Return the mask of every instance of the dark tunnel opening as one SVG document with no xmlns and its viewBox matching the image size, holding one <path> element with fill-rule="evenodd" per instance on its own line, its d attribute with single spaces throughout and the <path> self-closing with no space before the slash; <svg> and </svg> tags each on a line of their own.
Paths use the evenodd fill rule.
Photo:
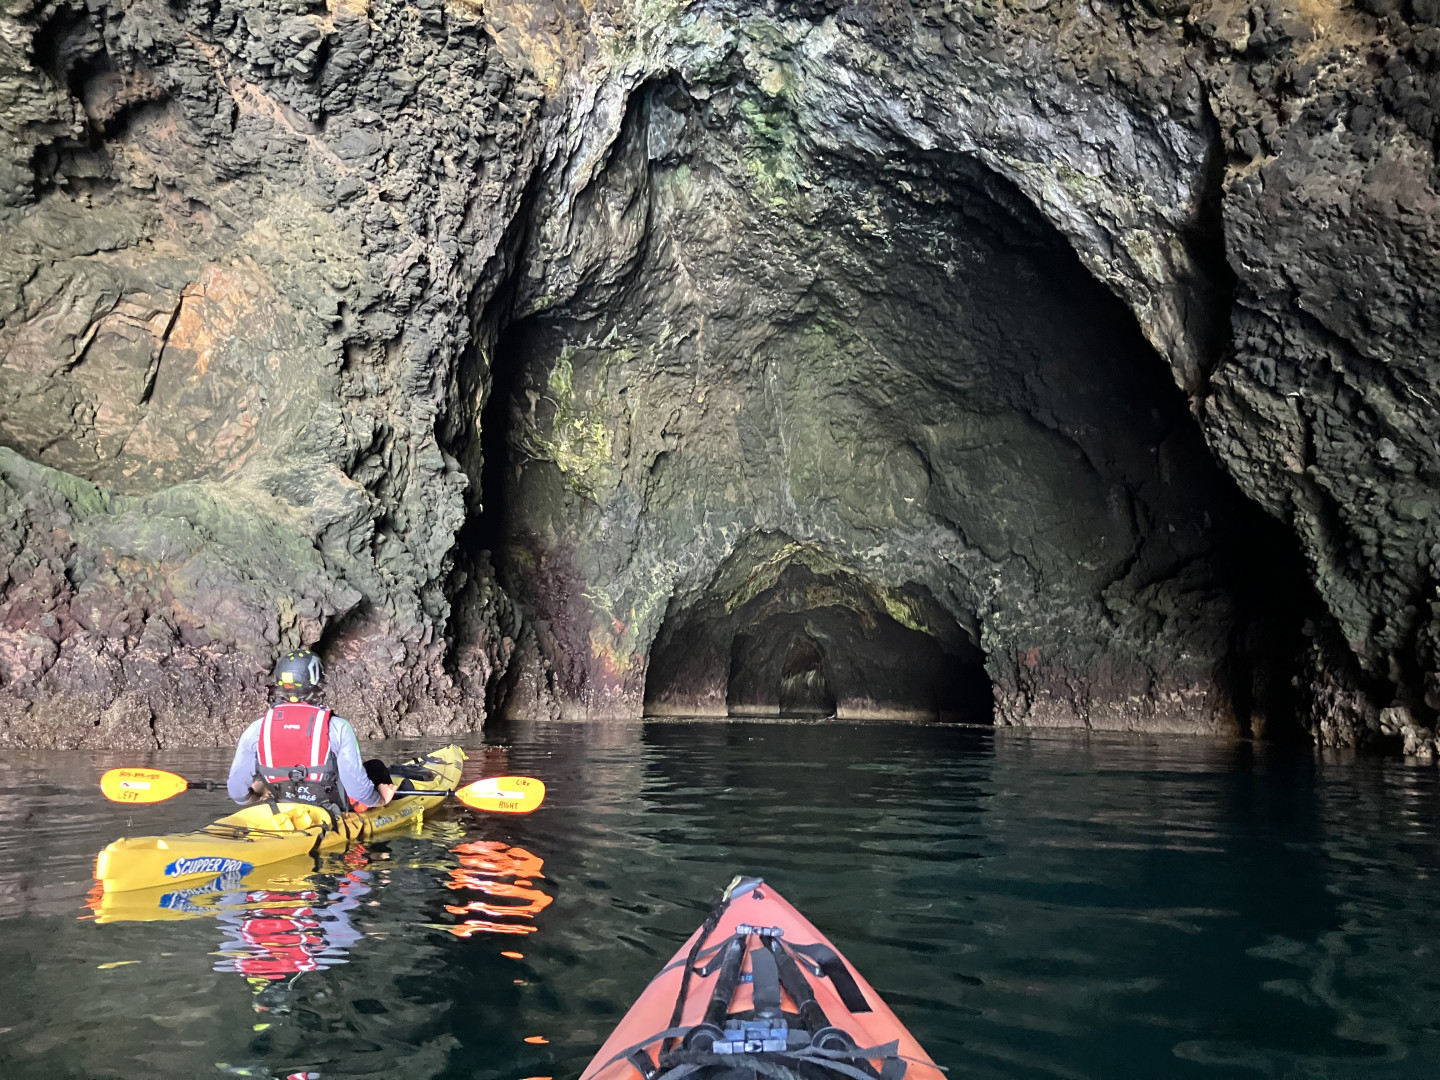
<svg viewBox="0 0 1440 1080">
<path fill-rule="evenodd" d="M 526 323 L 513 324 L 497 333 L 489 321 L 497 317 L 492 312 L 476 318 L 475 337 L 461 370 L 460 401 L 478 403 L 478 414 L 461 410 L 452 420 L 452 433 L 445 445 L 460 462 L 470 480 L 466 518 L 457 535 L 455 558 L 446 586 L 451 608 L 447 637 L 446 668 L 469 693 L 484 694 L 488 718 L 509 719 L 507 704 L 522 668 L 512 661 L 482 686 L 471 684 L 467 673 L 477 649 L 485 648 L 495 627 L 510 640 L 509 660 L 515 660 L 517 639 L 532 636 L 521 610 L 512 602 L 516 594 L 506 575 L 506 539 L 513 515 L 509 479 L 517 464 L 512 443 L 516 389 L 523 375 L 525 351 L 516 342 Z M 512 303 L 511 289 L 506 288 L 494 307 L 503 311 Z M 492 582 L 499 582 L 505 596 L 496 596 Z M 488 351 L 491 360 L 487 367 L 481 359 Z"/>
<path fill-rule="evenodd" d="M 474 520 L 469 540 L 474 547 L 490 551 L 491 563 L 504 580 L 502 562 L 509 519 L 509 478 L 515 466 L 512 444 L 513 411 L 516 407 L 516 393 L 523 371 L 523 349 L 519 342 L 523 339 L 526 323 L 512 324 L 500 334 L 496 343 L 490 371 L 491 384 L 481 413 L 479 443 L 482 456 L 480 471 L 480 495 L 482 511 Z"/>
<path fill-rule="evenodd" d="M 702 597 L 689 606 L 672 606 L 653 645 L 646 682 L 645 715 L 924 720 L 986 724 L 993 723 L 992 689 L 981 652 L 967 632 L 918 585 L 890 590 L 804 549 L 766 574 L 764 569 L 776 546 L 776 537 L 760 537 L 740 546 Z M 751 593 L 737 598 L 732 589 L 738 579 Z"/>
</svg>

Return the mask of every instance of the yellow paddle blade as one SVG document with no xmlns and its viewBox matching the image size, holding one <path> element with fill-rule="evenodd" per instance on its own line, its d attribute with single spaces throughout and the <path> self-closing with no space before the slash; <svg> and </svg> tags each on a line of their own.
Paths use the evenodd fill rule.
<svg viewBox="0 0 1440 1080">
<path fill-rule="evenodd" d="M 101 789 L 106 798 L 118 802 L 134 804 L 155 803 L 169 799 L 187 789 L 188 783 L 183 777 L 162 770 L 146 768 L 125 767 L 108 770 L 101 778 Z"/>
<path fill-rule="evenodd" d="M 522 776 L 503 776 L 483 779 L 457 789 L 454 793 L 456 798 L 466 805 L 479 810 L 506 813 L 528 813 L 537 808 L 544 800 L 546 789 L 545 784 L 539 779 Z"/>
</svg>

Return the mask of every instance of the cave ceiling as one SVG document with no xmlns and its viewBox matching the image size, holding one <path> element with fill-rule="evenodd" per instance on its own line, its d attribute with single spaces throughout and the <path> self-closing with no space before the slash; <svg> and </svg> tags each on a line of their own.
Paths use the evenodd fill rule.
<svg viewBox="0 0 1440 1080">
<path fill-rule="evenodd" d="M 1355 743 L 1392 702 L 1429 721 L 1436 706 L 1434 357 L 1437 351 L 1435 14 L 1421 4 L 1056 3 L 1037 7 L 868 3 L 495 3 L 272 0 L 71 5 L 16 0 L 0 23 L 0 739 L 37 744 L 223 742 L 237 702 L 255 702 L 275 648 L 316 643 L 335 664 L 337 704 L 370 735 L 461 729 L 515 704 L 582 717 L 769 707 L 780 683 L 843 712 L 885 714 L 886 703 L 843 681 L 867 650 L 928 657 L 912 684 L 947 666 L 987 684 L 998 723 L 1262 733 L 1272 713 L 1326 741 Z M 900 711 L 949 715 L 942 691 L 886 692 Z M 80 733 L 66 727 L 78 694 L 103 721 Z"/>
</svg>

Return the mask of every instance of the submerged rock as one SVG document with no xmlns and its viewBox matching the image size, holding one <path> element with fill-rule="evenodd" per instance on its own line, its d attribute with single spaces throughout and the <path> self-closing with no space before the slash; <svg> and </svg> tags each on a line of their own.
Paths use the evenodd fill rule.
<svg viewBox="0 0 1440 1080">
<path fill-rule="evenodd" d="M 1423 733 L 1439 705 L 1437 374 L 1436 20 L 1422 6 L 1088 2 L 1028 6 L 708 1 L 681 5 L 263 0 L 78 5 L 15 0 L 0 15 L 0 445 L 0 741 L 58 745 L 226 742 L 256 707 L 279 649 L 318 644 L 336 676 L 336 705 L 368 735 L 463 730 L 500 711 L 580 716 L 795 711 L 966 718 L 1023 724 L 1269 735 L 1300 727 L 1327 745 L 1362 744 L 1383 702 L 1403 701 Z"/>
</svg>

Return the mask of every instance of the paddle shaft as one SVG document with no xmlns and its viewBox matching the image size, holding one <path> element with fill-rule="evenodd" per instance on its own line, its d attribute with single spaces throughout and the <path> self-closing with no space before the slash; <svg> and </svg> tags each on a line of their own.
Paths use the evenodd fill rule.
<svg viewBox="0 0 1440 1080">
<path fill-rule="evenodd" d="M 437 789 L 435 790 L 397 790 L 394 797 L 396 798 L 412 796 L 447 796 L 453 793 L 450 789 L 443 790 Z M 210 791 L 227 789 L 225 783 L 214 781 L 189 781 L 186 786 L 186 790 L 203 790 Z"/>
<path fill-rule="evenodd" d="M 455 789 L 397 789 L 394 797 L 431 796 L 443 799 L 452 795 L 469 808 L 490 812 L 523 814 L 534 810 L 545 798 L 544 782 L 532 777 L 502 776 L 482 779 Z M 166 800 L 188 790 L 227 790 L 228 784 L 213 780 L 189 781 L 174 773 L 147 767 L 122 767 L 109 770 L 101 777 L 101 789 L 105 796 L 113 801 L 129 805 L 152 804 Z M 401 775 L 400 780 L 403 784 L 413 778 Z"/>
<path fill-rule="evenodd" d="M 397 790 L 394 798 L 413 796 L 435 796 L 442 797 L 454 794 L 452 789 L 427 789 L 423 790 Z M 227 783 L 211 780 L 202 781 L 187 781 L 185 790 L 203 790 L 208 791 L 227 790 Z"/>
</svg>

